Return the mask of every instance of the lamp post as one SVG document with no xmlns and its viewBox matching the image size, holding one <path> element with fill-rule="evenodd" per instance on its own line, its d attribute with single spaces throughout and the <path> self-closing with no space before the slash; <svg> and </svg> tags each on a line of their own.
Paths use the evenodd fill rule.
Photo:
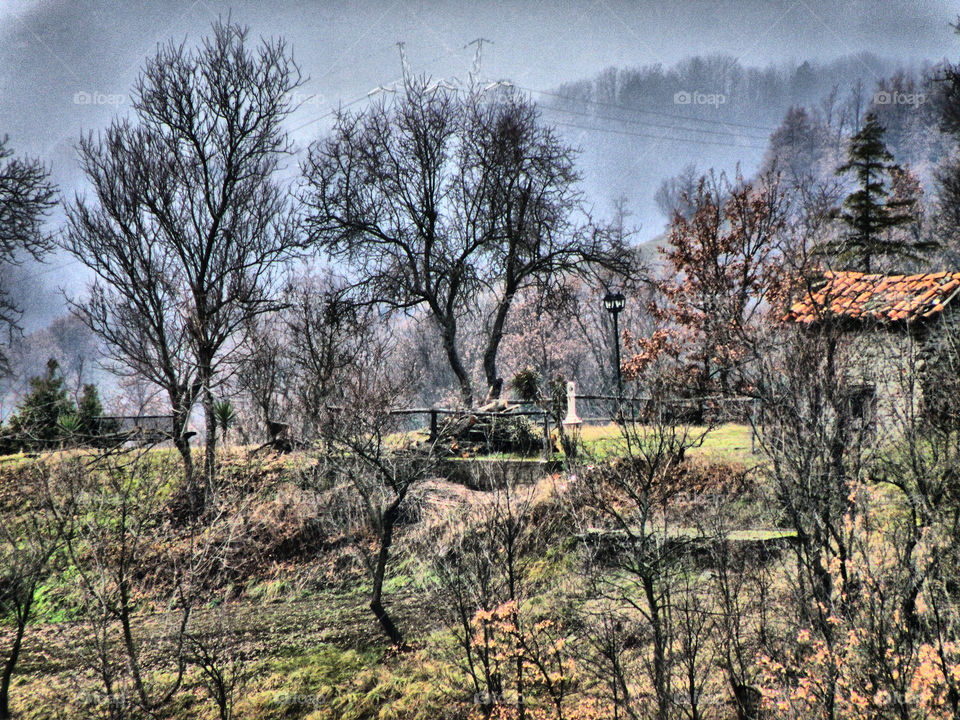
<svg viewBox="0 0 960 720">
<path fill-rule="evenodd" d="M 625 298 L 623 294 L 619 292 L 608 292 L 603 299 L 604 308 L 613 316 L 615 343 L 615 355 L 618 393 L 618 402 L 622 409 L 623 392 L 620 353 L 620 340 L 618 322 L 618 316 L 625 306 Z"/>
</svg>

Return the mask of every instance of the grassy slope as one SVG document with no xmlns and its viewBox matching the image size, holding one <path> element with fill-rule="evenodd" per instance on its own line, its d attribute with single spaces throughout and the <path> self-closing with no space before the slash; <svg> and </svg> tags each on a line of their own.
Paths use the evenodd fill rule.
<svg viewBox="0 0 960 720">
<path fill-rule="evenodd" d="M 237 707 L 239 717 L 282 718 L 465 717 L 471 706 L 467 682 L 451 654 L 452 636 L 437 623 L 431 579 L 416 551 L 406 540 L 411 529 L 400 530 L 386 592 L 386 602 L 415 643 L 413 652 L 397 656 L 389 651 L 366 605 L 366 580 L 358 563 L 344 550 L 327 555 L 268 561 L 233 587 L 222 589 L 231 596 L 225 603 L 216 595 L 196 615 L 197 628 L 213 633 L 226 616 L 231 628 L 230 644 L 247 657 L 250 674 Z M 62 605 L 72 596 L 52 592 L 53 600 L 44 599 L 26 641 L 25 652 L 12 694 L 14 708 L 26 718 L 47 718 L 52 706 L 63 708 L 65 718 L 85 717 L 77 687 L 97 687 L 91 668 L 89 626 L 69 618 Z M 257 499 L 250 512 L 296 497 L 291 489 L 309 458 L 297 455 L 251 460 L 244 449 L 236 449 L 226 458 L 225 473 Z M 735 473 L 754 465 L 748 427 L 730 425 L 715 429 L 692 455 L 703 466 L 730 466 Z M 737 513 L 736 539 L 770 539 L 769 518 L 747 492 Z M 213 707 L 192 676 L 170 717 L 214 717 Z M 609 457 L 619 450 L 617 427 L 584 427 L 583 440 L 589 453 Z M 163 638 L 167 616 L 161 611 L 150 614 L 145 606 L 140 625 L 143 646 L 155 644 Z M 572 558 L 559 549 L 554 562 L 545 564 L 546 586 L 569 581 Z M 438 505 L 454 516 L 477 495 L 448 487 L 438 489 L 445 502 Z M 11 483 L 33 460 L 13 455 L 0 460 L 0 482 Z M 676 523 L 681 534 L 701 510 L 694 497 L 687 505 L 678 502 Z M 169 451 L 159 450 L 151 459 L 160 467 L 176 459 Z M 60 591 L 72 581 L 66 576 L 49 581 Z M 549 593 L 533 602 L 549 602 Z"/>
</svg>

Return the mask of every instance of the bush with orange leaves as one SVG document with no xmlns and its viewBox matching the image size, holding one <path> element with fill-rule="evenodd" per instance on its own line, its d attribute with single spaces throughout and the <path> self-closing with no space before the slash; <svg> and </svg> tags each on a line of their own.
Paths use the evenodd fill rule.
<svg viewBox="0 0 960 720">
<path fill-rule="evenodd" d="M 567 650 L 568 636 L 560 623 L 550 618 L 539 617 L 514 601 L 508 601 L 490 611 L 478 610 L 471 622 L 474 646 L 484 651 L 497 667 L 503 680 L 503 692 L 499 698 L 489 698 L 494 706 L 512 706 L 516 709 L 530 705 L 535 709 L 539 703 L 527 694 L 528 690 L 539 690 L 548 697 L 552 708 L 548 715 L 543 707 L 535 717 L 554 717 L 558 720 L 570 719 L 565 707 L 569 695 L 576 682 L 576 665 L 572 656 Z"/>
<path fill-rule="evenodd" d="M 766 686 L 763 694 L 765 710 L 779 717 L 805 719 L 834 717 L 846 720 L 872 720 L 889 717 L 923 720 L 946 720 L 955 718 L 956 698 L 951 695 L 960 678 L 960 643 L 948 642 L 937 645 L 922 642 L 908 658 L 891 642 L 884 651 L 891 657 L 903 661 L 903 671 L 895 670 L 887 680 L 877 677 L 877 668 L 869 663 L 871 640 L 864 631 L 836 618 L 838 632 L 835 643 L 829 644 L 821 638 L 814 638 L 808 630 L 801 630 L 797 635 L 794 661 L 788 665 L 765 657 L 761 662 Z M 890 683 L 904 688 L 903 692 L 891 690 Z"/>
<path fill-rule="evenodd" d="M 849 514 L 845 520 L 857 542 L 843 574 L 840 562 L 831 562 L 828 568 L 838 595 L 833 609 L 822 608 L 827 617 L 828 630 L 818 632 L 816 625 L 799 629 L 786 656 L 775 660 L 766 656 L 762 661 L 765 708 L 783 718 L 813 718 L 938 720 L 957 717 L 960 681 L 960 644 L 956 639 L 955 609 L 944 606 L 942 599 L 936 576 L 925 573 L 939 541 L 933 532 L 923 532 L 917 541 L 906 540 L 896 513 L 879 521 L 880 511 L 871 505 L 875 494 L 861 487 L 856 494 L 861 511 L 854 520 Z"/>
<path fill-rule="evenodd" d="M 611 708 L 595 698 L 586 697 L 580 699 L 566 710 L 564 716 L 565 720 L 615 720 L 616 716 Z M 519 720 L 520 715 L 517 707 L 510 705 L 498 705 L 488 712 L 478 709 L 472 709 L 466 720 Z M 555 716 L 551 707 L 543 708 L 526 708 L 524 712 L 524 720 L 552 720 Z"/>
</svg>

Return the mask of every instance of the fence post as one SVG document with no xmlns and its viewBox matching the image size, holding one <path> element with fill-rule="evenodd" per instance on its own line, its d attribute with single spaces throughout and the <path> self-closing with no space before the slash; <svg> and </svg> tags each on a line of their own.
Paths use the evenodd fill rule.
<svg viewBox="0 0 960 720">
<path fill-rule="evenodd" d="M 545 404 L 543 411 L 543 431 L 544 435 L 543 452 L 543 456 L 544 460 L 548 460 L 552 457 L 553 451 L 553 444 L 550 435 L 550 414 L 548 408 L 549 406 Z"/>
<path fill-rule="evenodd" d="M 430 442 L 436 442 L 438 435 L 438 413 L 436 408 L 430 408 L 430 434 L 429 438 Z"/>
</svg>

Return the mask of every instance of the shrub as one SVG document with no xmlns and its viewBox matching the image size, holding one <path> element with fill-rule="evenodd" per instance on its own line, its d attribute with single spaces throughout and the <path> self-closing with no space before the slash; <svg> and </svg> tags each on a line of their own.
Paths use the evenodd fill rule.
<svg viewBox="0 0 960 720">
<path fill-rule="evenodd" d="M 517 372 L 512 379 L 511 384 L 521 400 L 532 403 L 540 401 L 541 395 L 541 387 L 542 378 L 541 374 L 534 368 L 529 366 Z"/>
<path fill-rule="evenodd" d="M 523 454 L 535 454 L 542 445 L 542 433 L 527 417 L 518 415 L 507 415 L 495 418 L 491 424 L 488 442 L 491 448 L 496 451 L 515 452 Z"/>
</svg>

